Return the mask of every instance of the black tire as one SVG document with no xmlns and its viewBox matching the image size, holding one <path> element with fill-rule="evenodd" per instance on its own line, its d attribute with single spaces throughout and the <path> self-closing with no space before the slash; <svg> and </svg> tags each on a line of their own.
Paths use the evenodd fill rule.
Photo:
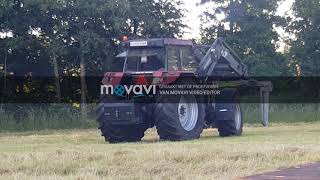
<svg viewBox="0 0 320 180">
<path fill-rule="evenodd" d="M 216 101 L 216 125 L 218 129 L 220 137 L 238 136 L 241 136 L 243 131 L 243 117 L 240 104 L 239 99 L 240 96 L 238 91 L 235 89 L 224 89 L 218 97 Z"/>
<path fill-rule="evenodd" d="M 147 126 L 143 124 L 131 125 L 114 125 L 111 123 L 112 119 L 107 119 L 104 115 L 104 104 L 108 102 L 108 98 L 102 98 L 97 106 L 97 121 L 99 125 L 99 129 L 100 129 L 102 133 L 101 135 L 104 136 L 105 140 L 109 142 L 110 143 L 117 143 L 132 142 L 136 142 L 140 141 L 144 137 L 144 133 L 148 128 Z"/>
<path fill-rule="evenodd" d="M 198 111 L 197 120 L 192 129 L 188 130 L 185 129 L 180 122 L 179 117 L 178 109 L 179 107 L 179 103 L 170 103 L 171 101 L 165 96 L 161 96 L 157 98 L 155 108 L 154 115 L 156 128 L 161 140 L 179 141 L 186 140 L 191 140 L 200 138 L 200 136 L 203 130 L 205 122 L 205 108 L 203 104 L 197 103 L 195 98 L 192 96 L 187 96 L 194 99 L 190 101 L 193 101 L 197 107 Z M 178 99 L 183 96 L 179 96 Z"/>
</svg>

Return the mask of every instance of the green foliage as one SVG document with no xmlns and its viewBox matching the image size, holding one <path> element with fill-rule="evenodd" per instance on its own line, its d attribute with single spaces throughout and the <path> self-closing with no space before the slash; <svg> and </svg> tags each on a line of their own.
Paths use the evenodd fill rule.
<svg viewBox="0 0 320 180">
<path fill-rule="evenodd" d="M 277 0 L 242 1 L 238 0 L 202 0 L 202 4 L 212 3 L 210 4 L 214 7 L 203 13 L 202 21 L 205 25 L 202 26 L 202 41 L 208 43 L 213 41 L 217 36 L 226 38 L 225 39 L 239 55 L 243 59 L 245 64 L 249 66 L 249 73 L 252 75 L 267 76 L 272 75 L 274 76 L 287 75 L 287 69 L 286 58 L 282 55 L 276 52 L 276 43 L 279 39 L 278 36 L 273 27 L 275 25 L 283 25 L 283 21 L 280 17 L 273 15 L 276 11 L 278 4 Z"/>
<path fill-rule="evenodd" d="M 142 0 L 138 1 L 134 0 L 127 0 L 127 5 L 126 7 L 128 10 L 126 15 L 128 16 L 127 23 L 128 25 L 126 30 L 130 34 L 138 36 L 142 36 L 151 38 L 160 37 L 168 37 L 181 36 L 182 28 L 186 27 L 182 22 L 183 10 L 178 7 L 182 3 L 179 1 L 175 1 L 157 0 L 159 1 Z"/>
<path fill-rule="evenodd" d="M 115 56 L 118 52 L 120 43 L 119 39 L 124 35 L 144 37 L 159 37 L 164 36 L 169 37 L 180 36 L 184 25 L 182 24 L 183 10 L 178 7 L 179 1 L 149 0 L 138 1 L 126 0 L 117 0 L 113 1 L 105 0 L 21 0 L 0 0 L 0 32 L 5 33 L 9 32 L 14 36 L 0 39 L 0 64 L 4 64 L 6 58 L 8 65 L 6 71 L 12 72 L 17 76 L 24 76 L 28 74 L 35 76 L 54 76 L 53 67 L 57 67 L 61 77 L 74 75 L 79 77 L 80 73 L 80 59 L 84 60 L 85 73 L 88 76 L 99 76 L 106 72 L 116 68 L 117 64 L 113 62 Z M 53 57 L 56 57 L 57 64 L 53 64 Z M 46 95 L 47 91 L 42 92 Z"/>
<path fill-rule="evenodd" d="M 320 2 L 317 0 L 299 0 L 294 3 L 293 10 L 296 17 L 288 28 L 288 31 L 292 33 L 296 36 L 296 40 L 291 43 L 292 47 L 290 50 L 291 60 L 295 63 L 299 65 L 301 69 L 301 74 L 305 76 L 319 76 L 320 74 L 320 21 Z"/>
<path fill-rule="evenodd" d="M 180 1 L 153 1 L 147 0 L 143 1 L 121 0 L 114 1 L 102 0 L 94 0 L 90 1 L 84 0 L 49 0 L 45 1 L 39 0 L 20 0 L 22 1 L 10 0 L 6 1 L 2 0 L 0 3 L 0 32 L 12 32 L 14 36 L 11 38 L 0 39 L 1 43 L 1 47 L 5 46 L 0 54 L 1 60 L 4 55 L 5 49 L 11 49 L 13 57 L 9 57 L 10 61 L 10 66 L 9 71 L 20 71 L 22 75 L 32 70 L 30 66 L 34 66 L 27 61 L 30 60 L 37 64 L 41 61 L 46 61 L 51 64 L 50 58 L 53 54 L 57 54 L 60 66 L 60 73 L 66 72 L 70 69 L 79 68 L 78 56 L 83 53 L 86 59 L 87 67 L 86 72 L 100 74 L 105 71 L 113 69 L 110 65 L 119 47 L 119 40 L 122 35 L 149 37 L 159 37 L 164 36 L 169 37 L 180 36 L 184 26 L 182 23 L 183 11 L 178 6 Z M 22 64 L 21 69 L 17 68 L 16 64 Z M 9 46 L 9 41 L 13 42 Z M 79 45 L 83 41 L 83 46 Z"/>
</svg>

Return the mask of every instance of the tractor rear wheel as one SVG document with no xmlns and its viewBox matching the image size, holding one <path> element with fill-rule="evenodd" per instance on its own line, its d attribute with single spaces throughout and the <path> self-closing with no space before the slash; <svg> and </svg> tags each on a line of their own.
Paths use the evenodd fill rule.
<svg viewBox="0 0 320 180">
<path fill-rule="evenodd" d="M 177 141 L 186 140 L 190 140 L 199 138 L 203 130 L 205 122 L 204 116 L 205 114 L 205 108 L 202 103 L 197 103 L 196 98 L 190 95 L 188 96 L 178 96 L 179 103 L 173 102 L 164 96 L 157 98 L 157 102 L 155 108 L 154 114 L 157 131 L 160 137 L 160 139 L 165 140 Z"/>
<path fill-rule="evenodd" d="M 220 137 L 236 136 L 240 136 L 242 135 L 243 127 L 243 118 L 240 104 L 239 99 L 240 96 L 238 91 L 235 89 L 226 89 L 222 90 L 220 95 L 216 102 L 216 125 L 218 129 Z"/>
<path fill-rule="evenodd" d="M 108 98 L 102 98 L 97 106 L 97 112 L 96 110 L 97 116 L 97 121 L 99 125 L 99 129 L 100 129 L 102 133 L 101 135 L 104 136 L 105 140 L 109 142 L 110 143 L 115 143 L 132 142 L 136 142 L 140 141 L 144 137 L 144 133 L 148 128 L 147 126 L 143 124 L 131 125 L 116 125 L 112 124 L 112 119 L 108 119 L 105 117 L 104 104 L 108 103 Z"/>
</svg>

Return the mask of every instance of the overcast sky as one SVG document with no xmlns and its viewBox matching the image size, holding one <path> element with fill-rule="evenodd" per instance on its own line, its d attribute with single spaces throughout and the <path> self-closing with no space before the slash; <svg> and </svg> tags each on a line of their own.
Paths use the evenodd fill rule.
<svg viewBox="0 0 320 180">
<path fill-rule="evenodd" d="M 185 30 L 186 32 L 184 36 L 184 38 L 191 39 L 193 38 L 198 39 L 200 35 L 200 29 L 199 31 L 200 25 L 200 20 L 199 16 L 203 11 L 204 8 L 207 8 L 202 6 L 197 6 L 195 5 L 201 1 L 199 0 L 182 0 L 184 3 L 185 8 L 188 10 L 185 20 L 186 24 L 192 29 L 187 29 Z M 278 14 L 281 15 L 285 15 L 286 13 L 290 11 L 292 3 L 295 1 L 293 0 L 284 0 L 284 2 L 280 4 L 278 11 Z M 281 30 L 277 30 L 279 31 L 280 34 L 281 32 Z"/>
</svg>

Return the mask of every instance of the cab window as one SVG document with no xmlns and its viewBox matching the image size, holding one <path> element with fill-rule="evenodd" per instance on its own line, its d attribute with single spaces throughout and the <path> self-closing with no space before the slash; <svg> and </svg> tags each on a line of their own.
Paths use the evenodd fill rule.
<svg viewBox="0 0 320 180">
<path fill-rule="evenodd" d="M 177 70 L 188 71 L 195 71 L 198 65 L 196 60 L 192 52 L 192 47 L 182 46 L 169 46 L 167 51 L 168 61 L 168 70 L 172 70 L 173 71 Z"/>
<path fill-rule="evenodd" d="M 150 56 L 146 57 L 146 62 L 142 62 L 141 59 L 143 57 L 128 57 L 126 71 L 142 72 L 147 71 L 156 71 L 160 69 L 164 68 L 163 60 L 160 58 L 163 56 L 159 55 L 154 55 L 156 56 Z"/>
<path fill-rule="evenodd" d="M 190 47 L 182 47 L 181 49 L 180 47 L 181 60 L 182 70 L 185 71 L 194 71 L 196 70 L 198 65 L 196 60 L 192 52 L 192 48 Z"/>
<path fill-rule="evenodd" d="M 177 46 L 168 46 L 167 54 L 168 62 L 168 70 L 171 71 L 175 71 L 180 70 L 181 64 L 179 54 L 179 50 Z"/>
</svg>

